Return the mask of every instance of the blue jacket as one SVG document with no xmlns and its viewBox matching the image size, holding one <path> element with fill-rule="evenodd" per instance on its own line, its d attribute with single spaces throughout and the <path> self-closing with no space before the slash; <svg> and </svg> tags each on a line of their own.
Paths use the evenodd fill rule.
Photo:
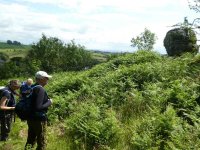
<svg viewBox="0 0 200 150">
<path fill-rule="evenodd" d="M 26 82 L 22 82 L 20 89 L 20 95 L 21 93 L 22 97 L 26 97 L 26 95 L 30 94 L 32 86 L 27 85 L 27 83 Z"/>
</svg>

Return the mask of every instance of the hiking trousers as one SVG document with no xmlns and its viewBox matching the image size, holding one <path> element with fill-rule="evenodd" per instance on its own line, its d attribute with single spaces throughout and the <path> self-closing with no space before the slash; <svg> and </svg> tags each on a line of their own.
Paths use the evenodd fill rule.
<svg viewBox="0 0 200 150">
<path fill-rule="evenodd" d="M 27 142 L 25 146 L 25 150 L 28 149 L 33 148 L 36 142 L 37 142 L 37 146 L 36 150 L 45 150 L 46 148 L 46 135 L 47 121 L 32 120 L 28 120 L 27 122 L 28 126 L 28 135 Z"/>
<path fill-rule="evenodd" d="M 0 120 L 1 130 L 1 134 L 0 141 L 6 141 L 8 138 L 8 136 L 11 130 L 12 116 L 12 114 L 6 114 L 2 116 L 1 116 Z"/>
</svg>

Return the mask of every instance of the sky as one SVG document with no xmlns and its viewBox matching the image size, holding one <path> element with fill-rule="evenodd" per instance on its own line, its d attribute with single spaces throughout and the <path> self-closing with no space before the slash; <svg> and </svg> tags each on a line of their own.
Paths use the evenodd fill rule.
<svg viewBox="0 0 200 150">
<path fill-rule="evenodd" d="M 30 44 L 37 43 L 41 38 L 43 33 L 48 37 L 55 37 L 61 40 L 66 44 L 74 40 L 76 44 L 79 44 L 86 47 L 86 49 L 107 51 L 124 52 L 132 52 L 136 50 L 131 45 L 131 39 L 139 35 L 143 32 L 146 27 L 148 29 L 157 36 L 156 44 L 154 46 L 154 50 L 162 54 L 167 53 L 163 45 L 163 41 L 166 34 L 169 30 L 174 28 L 172 26 L 178 23 L 183 23 L 185 16 L 191 22 L 200 15 L 188 7 L 188 0 L 0 0 L 0 41 L 8 41 L 6 40 L 18 41 L 24 44 Z"/>
</svg>

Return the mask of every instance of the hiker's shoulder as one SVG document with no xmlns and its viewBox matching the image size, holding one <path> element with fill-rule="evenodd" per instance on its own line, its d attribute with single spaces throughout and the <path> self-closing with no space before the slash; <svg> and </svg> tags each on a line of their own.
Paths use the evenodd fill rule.
<svg viewBox="0 0 200 150">
<path fill-rule="evenodd" d="M 37 84 L 34 85 L 33 84 L 31 88 L 35 91 L 45 91 L 43 87 L 41 85 Z"/>
</svg>

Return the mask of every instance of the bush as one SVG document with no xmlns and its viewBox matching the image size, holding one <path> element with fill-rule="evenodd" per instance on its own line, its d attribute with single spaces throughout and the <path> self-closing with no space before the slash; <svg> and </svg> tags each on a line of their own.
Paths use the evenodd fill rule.
<svg viewBox="0 0 200 150">
<path fill-rule="evenodd" d="M 66 122 L 68 129 L 67 127 L 68 134 L 72 137 L 72 141 L 74 141 L 74 145 L 75 149 L 82 148 L 80 147 L 90 150 L 88 149 L 93 149 L 98 147 L 107 146 L 111 147 L 115 145 L 114 144 L 119 138 L 120 132 L 119 123 L 115 117 L 115 114 L 111 109 L 102 111 L 99 107 L 92 104 L 83 103 L 76 109 Z"/>
</svg>

